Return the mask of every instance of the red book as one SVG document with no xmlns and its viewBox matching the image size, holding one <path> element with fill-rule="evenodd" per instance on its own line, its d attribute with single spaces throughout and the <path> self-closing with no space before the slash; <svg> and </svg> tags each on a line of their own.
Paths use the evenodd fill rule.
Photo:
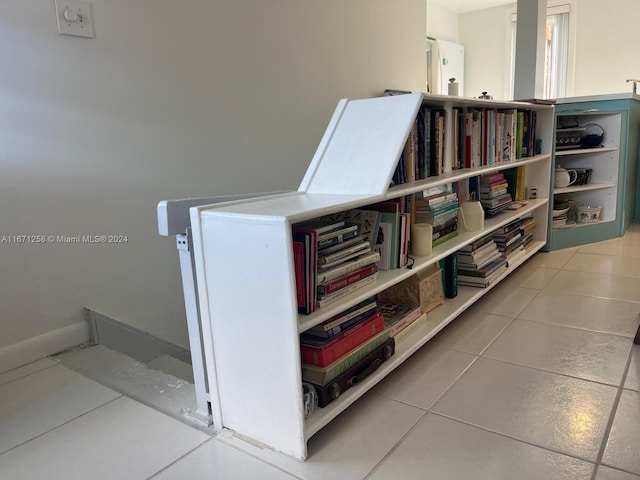
<svg viewBox="0 0 640 480">
<path fill-rule="evenodd" d="M 377 264 L 372 264 L 334 280 L 322 285 L 318 286 L 318 293 L 326 295 L 337 291 L 338 290 L 377 272 Z"/>
<path fill-rule="evenodd" d="M 378 333 L 384 330 L 384 316 L 378 312 L 373 315 L 349 328 L 343 332 L 325 341 L 305 340 L 301 342 L 301 351 L 302 363 L 317 365 L 323 367 L 328 365 Z"/>
<path fill-rule="evenodd" d="M 480 182 L 482 184 L 495 184 L 499 183 L 504 182 L 505 178 L 503 173 L 494 173 L 496 174 L 492 174 L 486 175 L 481 177 Z"/>
</svg>

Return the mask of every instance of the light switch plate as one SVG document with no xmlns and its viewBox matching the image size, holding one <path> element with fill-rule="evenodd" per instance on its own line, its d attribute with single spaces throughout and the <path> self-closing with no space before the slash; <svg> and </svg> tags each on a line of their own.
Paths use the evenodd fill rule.
<svg viewBox="0 0 640 480">
<path fill-rule="evenodd" d="M 93 38 L 94 37 L 92 17 L 90 4 L 71 0 L 55 0 L 58 28 L 58 33 L 63 34 L 70 35 Z"/>
</svg>

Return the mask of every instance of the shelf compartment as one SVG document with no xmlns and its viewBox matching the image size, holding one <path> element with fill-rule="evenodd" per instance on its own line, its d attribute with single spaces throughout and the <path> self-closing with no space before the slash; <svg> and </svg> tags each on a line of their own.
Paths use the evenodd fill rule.
<svg viewBox="0 0 640 480">
<path fill-rule="evenodd" d="M 615 183 L 590 183 L 590 184 L 570 186 L 569 187 L 557 188 L 554 189 L 554 195 L 572 193 L 584 191 L 588 191 L 605 189 L 618 187 Z"/>
<path fill-rule="evenodd" d="M 556 231 L 561 230 L 567 230 L 572 229 L 592 226 L 606 223 L 615 221 L 615 219 L 611 219 L 609 220 L 603 220 L 595 222 L 585 223 L 580 223 L 576 222 L 557 227 L 553 227 L 552 230 Z"/>
<path fill-rule="evenodd" d="M 410 183 L 390 187 L 385 198 L 395 198 L 399 196 L 411 194 L 429 188 L 444 185 L 477 176 L 490 174 L 495 172 L 548 160 L 551 158 L 551 154 L 542 154 L 531 157 L 523 158 L 513 162 L 503 162 L 474 168 L 456 169 L 446 173 Z"/>
<path fill-rule="evenodd" d="M 348 308 L 376 294 L 430 266 L 466 245 L 494 230 L 512 221 L 537 209 L 547 207 L 548 199 L 527 200 L 527 205 L 515 211 L 506 210 L 496 216 L 485 219 L 485 228 L 481 231 L 468 232 L 460 230 L 458 236 L 434 248 L 431 255 L 427 257 L 415 257 L 415 261 L 412 269 L 402 268 L 378 272 L 378 278 L 372 283 L 361 289 L 356 291 L 331 305 L 320 309 L 309 315 L 298 315 L 298 331 L 301 333 L 344 311 Z"/>
<path fill-rule="evenodd" d="M 598 153 L 614 151 L 618 151 L 620 147 L 615 146 L 611 147 L 604 147 L 584 148 L 561 150 L 556 150 L 555 154 L 556 157 L 563 156 L 576 155 L 592 153 Z"/>
<path fill-rule="evenodd" d="M 458 286 L 458 295 L 452 299 L 446 299 L 444 305 L 438 307 L 427 314 L 427 323 L 418 327 L 396 344 L 396 350 L 394 355 L 386 361 L 374 372 L 359 384 L 352 387 L 331 403 L 325 407 L 317 409 L 313 414 L 306 419 L 305 428 L 305 436 L 307 440 L 384 378 L 438 333 L 475 302 L 499 284 L 510 274 L 544 246 L 545 241 L 534 241 L 527 248 L 527 254 L 513 265 L 509 267 L 499 279 L 487 288 L 479 288 Z"/>
</svg>

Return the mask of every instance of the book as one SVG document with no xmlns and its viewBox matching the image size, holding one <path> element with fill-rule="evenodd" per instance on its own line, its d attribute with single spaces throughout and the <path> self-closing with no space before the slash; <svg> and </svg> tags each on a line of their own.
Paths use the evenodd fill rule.
<svg viewBox="0 0 640 480">
<path fill-rule="evenodd" d="M 345 224 L 345 225 L 318 235 L 318 249 L 320 249 L 334 245 L 350 239 L 358 235 L 358 226 L 355 224 Z"/>
<path fill-rule="evenodd" d="M 322 386 L 326 385 L 365 357 L 386 342 L 390 335 L 390 331 L 386 329 L 365 341 L 344 355 L 333 362 L 323 367 L 310 364 L 302 363 L 302 380 L 308 382 Z"/>
<path fill-rule="evenodd" d="M 302 230 L 295 227 L 293 232 L 294 250 L 294 271 L 296 279 L 296 293 L 298 305 L 298 312 L 302 314 L 308 314 L 313 313 L 316 309 L 316 291 L 317 249 L 317 232 L 314 230 Z"/>
<path fill-rule="evenodd" d="M 333 293 L 327 295 L 323 295 L 316 300 L 316 307 L 318 308 L 325 307 L 331 304 L 349 294 L 371 283 L 377 279 L 377 272 L 353 283 Z"/>
<path fill-rule="evenodd" d="M 489 242 L 493 242 L 493 232 L 490 232 L 482 237 L 460 248 L 459 251 L 471 252 L 471 251 L 475 250 Z"/>
<path fill-rule="evenodd" d="M 479 277 L 466 277 L 458 276 L 458 284 L 461 285 L 474 287 L 481 288 L 485 288 L 491 285 L 497 281 L 504 273 L 508 268 L 506 264 L 504 264 L 488 276 L 483 278 Z"/>
<path fill-rule="evenodd" d="M 380 223 L 380 212 L 375 210 L 355 209 L 352 209 L 330 215 L 322 216 L 321 220 L 333 222 L 342 221 L 352 224 L 358 225 L 359 236 L 363 239 L 369 241 L 370 245 L 373 251 L 375 245 Z"/>
<path fill-rule="evenodd" d="M 478 278 L 486 277 L 492 273 L 497 269 L 505 264 L 505 259 L 500 255 L 493 260 L 489 263 L 484 266 L 480 269 L 476 270 L 458 269 L 458 274 L 467 277 L 480 277 Z"/>
<path fill-rule="evenodd" d="M 318 265 L 318 272 L 323 272 L 325 271 L 341 265 L 345 262 L 352 259 L 357 258 L 365 252 L 366 252 L 366 248 L 365 250 L 358 250 L 344 255 L 339 258 L 332 260 L 322 264 Z"/>
<path fill-rule="evenodd" d="M 320 299 L 324 295 L 331 294 L 364 278 L 377 272 L 377 265 L 373 264 L 339 278 L 318 286 L 318 294 Z"/>
<path fill-rule="evenodd" d="M 390 336 L 393 337 L 421 315 L 421 311 L 419 306 L 412 306 L 404 304 L 399 304 L 392 302 L 387 302 L 379 304 L 379 310 L 384 318 L 385 328 L 390 332 Z"/>
<path fill-rule="evenodd" d="M 459 231 L 455 230 L 439 238 L 432 243 L 432 247 L 435 247 L 449 240 L 458 236 L 458 232 Z"/>
<path fill-rule="evenodd" d="M 487 265 L 501 257 L 501 254 L 497 246 L 495 250 L 494 250 L 488 255 L 481 260 L 479 260 L 475 263 L 465 263 L 458 261 L 458 270 L 473 270 L 477 271 L 482 269 Z"/>
<path fill-rule="evenodd" d="M 482 260 L 495 251 L 497 251 L 497 247 L 495 242 L 488 242 L 488 243 L 475 250 L 471 252 L 458 252 L 458 261 L 464 263 L 476 263 Z"/>
<path fill-rule="evenodd" d="M 345 324 L 355 318 L 362 319 L 374 313 L 377 307 L 377 302 L 373 297 L 362 302 L 329 319 L 324 322 L 309 329 L 301 335 L 310 334 L 327 338 L 334 335 L 326 333 L 329 332 L 334 331 L 334 334 L 339 333 L 340 329 L 346 329 Z M 337 331 L 334 330 L 339 327 Z"/>
<path fill-rule="evenodd" d="M 380 252 L 367 252 L 352 258 L 346 259 L 337 266 L 323 270 L 317 272 L 317 284 L 325 283 L 357 270 L 367 265 L 377 263 L 380 259 Z"/>
<path fill-rule="evenodd" d="M 443 262 L 444 266 L 443 273 L 444 271 L 444 281 L 443 285 L 446 298 L 455 298 L 457 295 L 457 253 L 455 252 L 445 257 Z"/>
<path fill-rule="evenodd" d="M 422 313 L 419 317 L 397 333 L 394 337 L 395 341 L 399 342 L 408 337 L 411 333 L 415 331 L 419 328 L 427 323 L 427 313 Z"/>
<path fill-rule="evenodd" d="M 305 338 L 300 344 L 302 363 L 323 366 L 328 365 L 376 334 L 384 330 L 384 317 L 379 313 L 375 313 L 374 315 L 350 327 L 343 332 L 327 340 L 321 340 L 315 341 Z"/>
<path fill-rule="evenodd" d="M 304 230 L 315 231 L 317 236 L 330 231 L 341 227 L 345 225 L 345 221 L 340 221 L 330 222 L 319 220 L 311 220 L 303 222 L 294 225 L 294 228 L 298 230 Z"/>
<path fill-rule="evenodd" d="M 369 242 L 365 240 L 358 240 L 357 243 L 350 243 L 346 246 L 335 251 L 333 247 L 329 247 L 332 251 L 320 250 L 318 253 L 318 264 L 321 265 L 331 264 L 337 260 L 343 259 L 358 251 L 359 254 L 364 253 L 363 250 L 370 251 Z"/>
</svg>

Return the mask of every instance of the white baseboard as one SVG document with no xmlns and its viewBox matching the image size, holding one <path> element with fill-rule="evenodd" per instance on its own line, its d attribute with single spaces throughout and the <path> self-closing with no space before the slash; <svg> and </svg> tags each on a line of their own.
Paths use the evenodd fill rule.
<svg viewBox="0 0 640 480">
<path fill-rule="evenodd" d="M 85 321 L 63 327 L 32 338 L 9 345 L 0 348 L 0 373 L 7 371 L 63 351 L 82 344 L 88 343 L 90 339 L 89 324 Z"/>
</svg>

